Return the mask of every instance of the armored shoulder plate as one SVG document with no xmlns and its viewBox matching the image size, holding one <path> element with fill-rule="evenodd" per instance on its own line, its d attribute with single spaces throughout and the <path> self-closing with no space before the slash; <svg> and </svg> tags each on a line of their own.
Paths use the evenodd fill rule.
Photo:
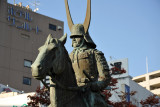
<svg viewBox="0 0 160 107">
<path fill-rule="evenodd" d="M 99 63 L 102 70 L 107 71 L 105 70 L 109 71 L 109 67 L 107 63 L 106 58 L 104 56 L 103 52 L 100 51 L 95 49 L 94 52 L 97 63 Z"/>
</svg>

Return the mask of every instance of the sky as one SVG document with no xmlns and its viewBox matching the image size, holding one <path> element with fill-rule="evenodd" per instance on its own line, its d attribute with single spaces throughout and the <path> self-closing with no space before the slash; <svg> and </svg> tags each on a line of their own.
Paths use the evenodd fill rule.
<svg viewBox="0 0 160 107">
<path fill-rule="evenodd" d="M 91 0 L 91 21 L 89 29 L 90 36 L 97 45 L 97 49 L 103 52 L 105 56 L 107 61 L 111 61 L 110 57 L 112 57 L 112 60 L 128 58 L 129 64 L 129 74 L 133 77 L 145 74 L 146 72 L 146 56 L 148 59 L 148 71 L 150 72 L 160 70 L 160 0 Z M 60 20 L 64 22 L 64 33 L 67 33 L 68 37 L 67 42 L 65 45 L 69 53 L 74 49 L 71 46 L 71 39 L 69 38 L 70 32 L 68 26 L 65 7 L 64 0 L 36 0 L 39 4 L 37 13 L 38 13 Z M 68 0 L 71 14 L 74 24 L 83 23 L 85 18 L 87 4 L 87 0 Z M 16 3 L 21 2 L 25 6 L 29 4 L 33 10 L 35 7 L 31 5 L 36 1 L 34 0 L 15 0 Z M 8 2 L 13 4 L 13 0 L 8 0 Z"/>
</svg>

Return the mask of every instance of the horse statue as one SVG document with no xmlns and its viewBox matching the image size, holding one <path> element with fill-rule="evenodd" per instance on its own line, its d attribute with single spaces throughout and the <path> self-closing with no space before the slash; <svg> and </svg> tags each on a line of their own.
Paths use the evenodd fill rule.
<svg viewBox="0 0 160 107">
<path fill-rule="evenodd" d="M 77 86 L 75 75 L 72 66 L 72 64 L 67 51 L 64 46 L 67 37 L 65 33 L 65 35 L 59 39 L 54 38 L 53 39 L 51 35 L 48 36 L 46 41 L 44 45 L 39 48 L 39 53 L 35 61 L 32 65 L 31 67 L 32 75 L 35 79 L 41 80 L 45 78 L 48 74 L 50 77 L 50 99 L 51 103 L 50 107 L 86 107 L 81 95 L 75 90 L 79 90 Z"/>
<path fill-rule="evenodd" d="M 41 80 L 45 78 L 46 76 L 50 76 L 50 88 L 49 86 L 50 94 L 50 101 L 51 103 L 49 107 L 107 107 L 105 106 L 95 106 L 97 105 L 93 102 L 96 101 L 93 99 L 100 99 L 97 97 L 98 98 L 93 98 L 97 96 L 95 95 L 93 95 L 92 92 L 88 91 L 89 92 L 85 92 L 84 89 L 86 89 L 87 85 L 82 87 L 78 87 L 76 80 L 75 74 L 73 68 L 72 69 L 72 64 L 67 51 L 64 45 L 66 41 L 67 36 L 66 34 L 59 39 L 53 38 L 50 33 L 46 40 L 44 45 L 39 48 L 39 53 L 35 61 L 31 66 L 32 76 L 36 79 Z M 86 95 L 87 99 L 89 96 L 91 100 L 89 100 L 89 101 L 84 98 Z"/>
</svg>

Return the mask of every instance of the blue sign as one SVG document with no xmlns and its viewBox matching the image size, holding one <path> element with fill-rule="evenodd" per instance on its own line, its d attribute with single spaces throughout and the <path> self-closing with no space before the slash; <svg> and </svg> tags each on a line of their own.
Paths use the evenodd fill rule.
<svg viewBox="0 0 160 107">
<path fill-rule="evenodd" d="M 126 97 L 126 101 L 129 102 L 130 102 L 130 87 L 127 85 L 125 85 L 125 93 L 127 94 Z"/>
<path fill-rule="evenodd" d="M 31 18 L 29 13 L 28 12 L 24 12 L 20 10 L 16 10 L 12 7 L 8 7 L 8 14 L 19 18 L 24 18 L 25 20 L 32 21 L 32 18 Z"/>
<path fill-rule="evenodd" d="M 15 26 L 16 28 L 21 29 L 28 31 L 35 31 L 35 32 L 37 35 L 39 31 L 40 31 L 38 26 L 30 27 L 32 26 L 28 23 L 32 21 L 32 19 L 29 13 L 28 12 L 24 12 L 20 10 L 14 9 L 13 7 L 9 7 L 8 5 L 8 13 L 9 15 L 7 19 L 11 22 L 11 26 Z M 26 22 L 21 22 L 17 19 L 22 18 L 26 20 L 28 21 Z"/>
</svg>

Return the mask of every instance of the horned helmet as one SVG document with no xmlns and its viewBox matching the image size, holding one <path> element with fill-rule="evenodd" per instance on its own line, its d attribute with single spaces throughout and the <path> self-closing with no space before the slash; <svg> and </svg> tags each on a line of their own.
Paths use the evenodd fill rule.
<svg viewBox="0 0 160 107">
<path fill-rule="evenodd" d="M 68 0 L 65 0 L 66 13 L 67 15 L 68 25 L 71 32 L 71 34 L 70 38 L 76 37 L 78 36 L 82 36 L 88 45 L 89 45 L 93 48 L 96 48 L 96 45 L 91 38 L 88 31 L 90 23 L 91 17 L 91 0 L 87 0 L 87 5 L 86 16 L 85 20 L 83 24 L 74 24 L 71 17 L 68 4 Z"/>
</svg>

